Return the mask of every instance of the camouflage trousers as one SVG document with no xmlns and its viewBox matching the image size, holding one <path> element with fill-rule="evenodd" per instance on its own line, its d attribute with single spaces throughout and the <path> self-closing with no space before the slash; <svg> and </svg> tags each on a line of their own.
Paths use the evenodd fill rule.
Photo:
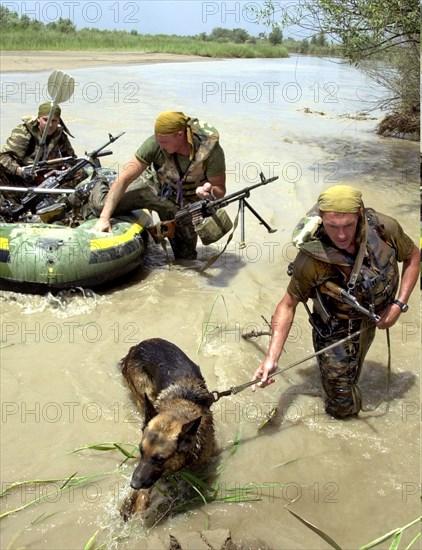
<svg viewBox="0 0 422 550">
<path fill-rule="evenodd" d="M 361 395 L 358 382 L 365 357 L 374 339 L 376 327 L 373 326 L 355 337 L 318 356 L 318 363 L 323 387 L 326 395 L 325 404 L 326 413 L 337 418 L 343 418 L 357 415 L 361 409 Z M 321 336 L 314 328 L 312 333 L 315 352 L 318 351 L 344 338 L 360 329 L 365 328 L 373 322 L 369 319 L 345 320 L 335 318 L 330 321 L 331 332 L 330 336 Z M 321 322 L 321 328 L 327 330 L 328 326 Z"/>
<path fill-rule="evenodd" d="M 165 221 L 174 220 L 176 213 L 180 208 L 173 202 L 160 197 L 159 183 L 152 170 L 146 170 L 141 176 L 131 183 L 115 209 L 114 215 L 126 214 L 131 211 L 141 209 L 148 209 L 157 213 L 161 221 Z M 197 235 L 192 224 L 185 224 L 182 226 L 177 226 L 174 237 L 169 239 L 175 259 L 186 259 L 184 260 L 196 259 L 197 255 L 196 247 L 197 241 Z M 91 211 L 95 216 L 99 216 L 104 205 L 109 189 L 109 183 L 104 180 L 97 183 L 91 192 L 89 200 L 89 207 Z"/>
</svg>

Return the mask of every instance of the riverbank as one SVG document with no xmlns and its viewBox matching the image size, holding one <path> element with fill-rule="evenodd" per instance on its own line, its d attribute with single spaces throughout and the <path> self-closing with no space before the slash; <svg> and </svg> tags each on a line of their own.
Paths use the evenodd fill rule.
<svg viewBox="0 0 422 550">
<path fill-rule="evenodd" d="M 0 51 L 0 73 L 21 72 L 34 72 L 58 69 L 62 70 L 106 66 L 116 66 L 136 64 L 176 63 L 198 61 L 209 61 L 211 58 L 201 56 L 164 53 L 113 51 Z"/>
</svg>

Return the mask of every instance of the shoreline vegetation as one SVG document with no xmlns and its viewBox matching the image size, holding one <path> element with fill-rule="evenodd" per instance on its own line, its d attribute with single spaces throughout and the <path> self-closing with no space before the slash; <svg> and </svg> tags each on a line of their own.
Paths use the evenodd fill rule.
<svg viewBox="0 0 422 550">
<path fill-rule="evenodd" d="M 56 21 L 45 24 L 26 15 L 20 16 L 6 7 L 0 5 L 0 22 L 3 30 L 0 36 L 0 49 L 6 51 L 18 50 L 23 51 L 118 51 L 191 55 L 214 58 L 286 58 L 291 53 L 326 55 L 341 55 L 341 47 L 328 42 L 323 34 L 298 41 L 291 38 L 285 39 L 280 28 L 276 27 L 268 33 L 261 32 L 256 36 L 251 35 L 245 30 L 240 28 L 230 29 L 216 27 L 208 34 L 204 32 L 193 36 L 139 34 L 136 28 L 130 31 L 104 30 L 86 27 L 79 30 L 70 19 L 60 18 Z"/>
<path fill-rule="evenodd" d="M 94 31 L 77 36 L 68 37 L 55 32 L 50 34 L 32 36 L 32 33 L 2 32 L 0 39 L 0 48 L 4 51 L 78 51 L 158 53 L 198 56 L 212 58 L 288 58 L 290 53 L 300 53 L 310 55 L 333 56 L 341 56 L 341 49 L 336 46 L 316 46 L 304 41 L 287 40 L 281 44 L 273 45 L 264 39 L 255 43 L 246 43 L 201 41 L 196 37 L 184 37 L 173 35 L 139 35 L 134 39 L 128 39 L 131 35 L 121 37 L 112 35 L 124 34 L 119 32 Z"/>
</svg>

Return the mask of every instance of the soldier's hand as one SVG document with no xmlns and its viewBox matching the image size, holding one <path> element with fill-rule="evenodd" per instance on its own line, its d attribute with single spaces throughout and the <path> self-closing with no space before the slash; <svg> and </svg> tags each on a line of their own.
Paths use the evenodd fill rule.
<svg viewBox="0 0 422 550">
<path fill-rule="evenodd" d="M 111 227 L 110 220 L 106 218 L 100 217 L 93 228 L 93 231 L 104 232 L 111 232 Z"/>
<path fill-rule="evenodd" d="M 20 168 L 20 173 L 19 175 L 23 178 L 24 182 L 29 184 L 33 182 L 34 180 L 34 174 L 32 170 L 32 166 L 26 166 Z"/>
<path fill-rule="evenodd" d="M 197 196 L 201 199 L 213 199 L 215 198 L 212 192 L 212 185 L 208 182 L 205 183 L 205 184 L 196 188 L 196 192 Z"/>
<path fill-rule="evenodd" d="M 375 324 L 379 329 L 384 330 L 392 327 L 397 321 L 400 316 L 401 312 L 399 307 L 393 303 L 388 305 L 380 314 L 380 320 Z"/>
<path fill-rule="evenodd" d="M 266 358 L 262 364 L 258 368 L 255 372 L 253 376 L 252 380 L 257 380 L 257 384 L 252 386 L 252 391 L 255 392 L 257 387 L 264 387 L 275 382 L 274 378 L 269 377 L 277 368 L 277 364 L 271 360 Z"/>
</svg>

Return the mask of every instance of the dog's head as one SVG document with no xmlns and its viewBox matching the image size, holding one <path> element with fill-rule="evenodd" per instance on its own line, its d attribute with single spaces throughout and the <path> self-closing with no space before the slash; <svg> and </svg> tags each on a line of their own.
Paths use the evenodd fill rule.
<svg viewBox="0 0 422 550">
<path fill-rule="evenodd" d="M 133 489 L 143 489 L 151 487 L 163 474 L 176 472 L 184 467 L 188 457 L 195 449 L 197 432 L 203 416 L 199 416 L 193 420 L 187 421 L 170 412 L 158 413 L 145 394 L 145 426 L 140 446 L 141 459 L 132 476 L 131 485 Z"/>
</svg>

